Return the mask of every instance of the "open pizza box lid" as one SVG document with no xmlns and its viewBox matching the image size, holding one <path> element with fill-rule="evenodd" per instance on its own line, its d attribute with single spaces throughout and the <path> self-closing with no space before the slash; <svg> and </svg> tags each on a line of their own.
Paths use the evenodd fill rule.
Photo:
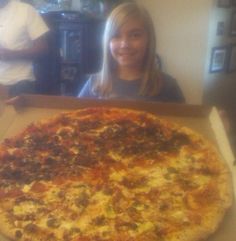
<svg viewBox="0 0 236 241">
<path fill-rule="evenodd" d="M 125 108 L 129 108 L 139 110 L 144 110 L 159 115 L 159 116 L 185 126 L 189 127 L 202 135 L 216 146 L 226 161 L 232 173 L 234 190 L 235 197 L 236 195 L 236 167 L 234 164 L 234 156 L 230 147 L 229 141 L 226 134 L 217 110 L 215 107 L 211 107 L 195 105 L 164 103 L 138 101 L 110 100 L 84 99 L 80 99 L 72 97 L 52 96 L 30 95 L 22 95 L 15 101 L 14 106 L 5 105 L 0 99 L 0 143 L 4 138 L 12 136 L 25 128 L 30 123 L 45 118 L 50 117 L 61 112 L 81 108 L 99 106 L 104 106 Z M 207 241 L 235 241 L 236 231 L 236 202 L 234 197 L 234 203 L 227 213 L 219 228 Z M 4 237 L 0 236 L 0 241 L 7 241 Z"/>
</svg>

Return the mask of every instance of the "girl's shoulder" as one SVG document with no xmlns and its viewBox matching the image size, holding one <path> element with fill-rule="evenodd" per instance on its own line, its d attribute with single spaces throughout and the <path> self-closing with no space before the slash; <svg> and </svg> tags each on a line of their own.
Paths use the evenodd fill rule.
<svg viewBox="0 0 236 241">
<path fill-rule="evenodd" d="M 178 84 L 177 80 L 167 73 L 161 72 L 162 87 L 158 96 L 165 101 L 175 102 L 184 103 L 185 101 L 185 99 L 182 91 L 179 85 Z"/>
<path fill-rule="evenodd" d="M 161 72 L 161 77 L 163 84 L 163 86 L 169 87 L 172 86 L 176 86 L 176 85 L 178 86 L 177 80 L 175 78 L 168 74 L 163 72 Z"/>
</svg>

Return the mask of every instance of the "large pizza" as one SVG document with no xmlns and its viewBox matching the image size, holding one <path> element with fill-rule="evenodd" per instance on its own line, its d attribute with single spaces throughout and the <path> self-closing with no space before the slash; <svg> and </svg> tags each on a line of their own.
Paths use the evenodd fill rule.
<svg viewBox="0 0 236 241">
<path fill-rule="evenodd" d="M 147 112 L 107 107 L 94 107 L 65 112 L 54 117 L 30 124 L 27 128 L 17 135 L 4 140 L 0 147 L 0 231 L 12 240 L 31 241 L 197 241 L 205 239 L 217 229 L 232 201 L 232 191 L 230 174 L 228 169 L 213 146 L 202 137 L 191 130 L 167 121 Z"/>
</svg>

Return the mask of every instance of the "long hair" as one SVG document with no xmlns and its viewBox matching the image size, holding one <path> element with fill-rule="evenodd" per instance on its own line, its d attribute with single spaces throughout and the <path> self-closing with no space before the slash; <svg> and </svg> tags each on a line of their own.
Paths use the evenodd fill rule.
<svg viewBox="0 0 236 241">
<path fill-rule="evenodd" d="M 109 95 L 112 91 L 112 81 L 115 77 L 115 66 L 116 64 L 111 54 L 109 45 L 110 41 L 116 34 L 124 23 L 125 23 L 131 18 L 136 18 L 141 19 L 143 23 L 148 36 L 148 41 L 144 64 L 143 73 L 139 94 L 145 96 L 152 96 L 158 93 L 160 86 L 161 82 L 160 73 L 157 66 L 156 61 L 156 40 L 154 28 L 152 20 L 149 14 L 145 8 L 139 4 L 130 2 L 118 5 L 111 13 L 108 18 L 106 24 L 103 38 L 103 60 L 101 72 L 96 76 L 94 82 L 93 87 L 93 91 L 98 92 L 100 96 L 104 97 Z"/>
</svg>

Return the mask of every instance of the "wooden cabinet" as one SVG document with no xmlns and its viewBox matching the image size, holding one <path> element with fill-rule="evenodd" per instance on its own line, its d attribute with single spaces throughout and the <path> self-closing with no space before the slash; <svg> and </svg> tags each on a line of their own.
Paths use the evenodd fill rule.
<svg viewBox="0 0 236 241">
<path fill-rule="evenodd" d="M 45 20 L 48 24 L 51 30 L 49 40 L 49 55 L 38 66 L 41 77 L 40 83 L 43 84 L 45 88 L 41 87 L 42 91 L 66 95 L 76 95 L 83 84 L 85 80 L 86 75 L 99 71 L 102 58 L 102 38 L 104 26 L 104 21 L 101 19 L 93 18 L 80 14 L 82 13 L 71 11 L 55 12 L 44 13 L 43 16 Z M 44 79 L 48 77 L 48 81 Z"/>
</svg>

